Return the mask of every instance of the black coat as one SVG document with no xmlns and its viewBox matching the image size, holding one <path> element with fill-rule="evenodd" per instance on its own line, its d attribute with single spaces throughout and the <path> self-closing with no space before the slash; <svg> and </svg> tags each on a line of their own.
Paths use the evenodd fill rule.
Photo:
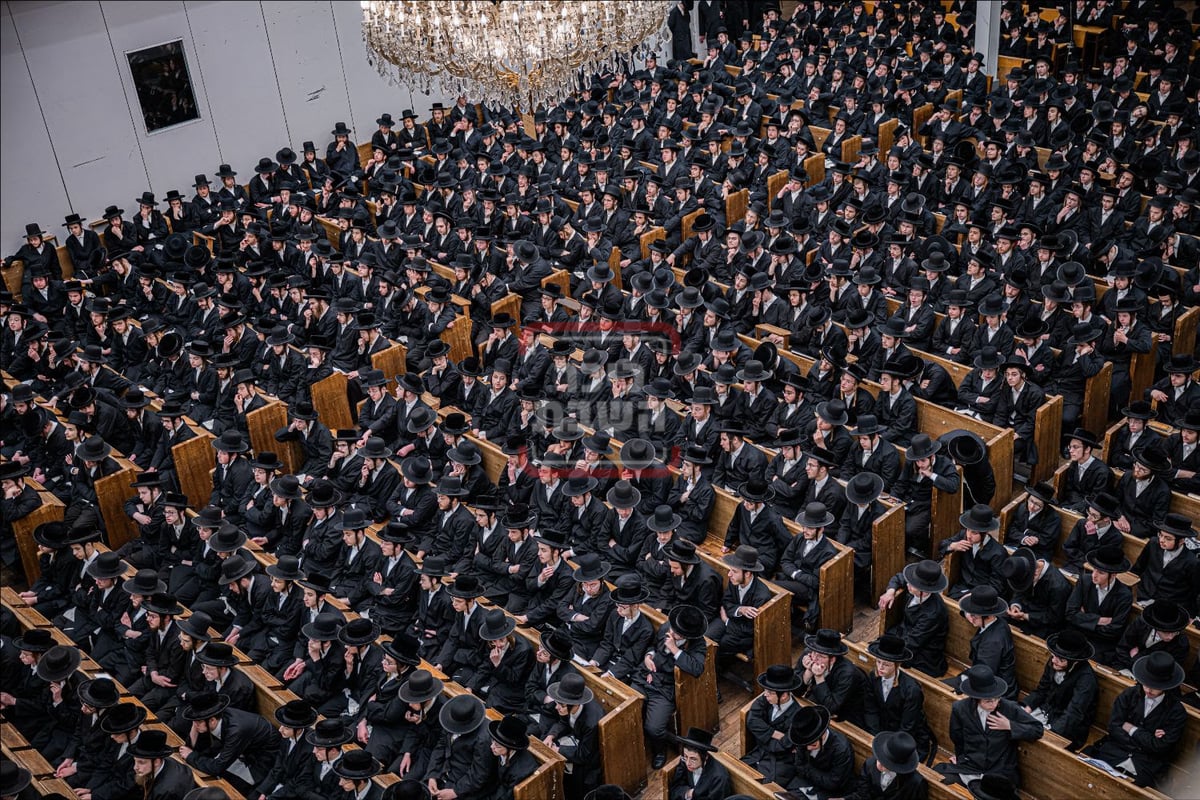
<svg viewBox="0 0 1200 800">
<path fill-rule="evenodd" d="M 884 731 L 905 731 L 912 735 L 917 745 L 917 753 L 923 755 L 927 753 L 931 742 L 931 735 L 923 706 L 924 694 L 919 683 L 911 676 L 898 670 L 891 690 L 885 700 L 882 691 L 882 679 L 873 674 L 868 680 L 868 689 L 865 694 L 866 707 L 864 728 L 874 735 Z"/>
<path fill-rule="evenodd" d="M 949 734 L 955 750 L 957 773 L 998 773 L 1007 777 L 1019 786 L 1018 751 L 1017 742 L 1040 739 L 1043 734 L 1043 726 L 1012 700 L 1001 699 L 995 711 L 1011 720 L 1011 731 L 984 729 L 977 711 L 977 702 L 970 697 L 953 702 L 949 723 Z"/>
<path fill-rule="evenodd" d="M 794 701 L 772 720 L 775 707 L 768 703 L 765 697 L 761 695 L 753 701 L 746 716 L 747 750 L 742 757 L 743 761 L 756 769 L 769 781 L 786 785 L 793 775 L 795 747 L 787 737 L 791 721 L 801 706 Z M 783 738 L 773 738 L 776 731 L 785 734 Z"/>
<path fill-rule="evenodd" d="M 1097 589 L 1089 573 L 1081 576 L 1076 582 L 1067 603 L 1067 623 L 1085 634 L 1095 649 L 1095 661 L 1106 664 L 1111 662 L 1118 641 L 1125 627 L 1132 608 L 1132 591 L 1119 581 L 1115 581 L 1102 603 Z M 1111 623 L 1101 625 L 1098 620 L 1106 617 L 1111 618 Z"/>
<path fill-rule="evenodd" d="M 1144 695 L 1140 686 L 1136 685 L 1124 690 L 1117 698 L 1110 712 L 1107 734 L 1083 752 L 1116 765 L 1128 758 L 1132 760 L 1138 774 L 1135 784 L 1139 786 L 1152 786 L 1164 775 L 1179 744 L 1187 722 L 1187 713 L 1176 692 L 1167 692 L 1159 705 L 1146 717 L 1144 709 Z M 1131 735 L 1122 728 L 1127 721 L 1137 727 Z M 1155 730 L 1164 730 L 1164 736 L 1156 737 Z"/>
<path fill-rule="evenodd" d="M 273 726 L 267 720 L 255 713 L 229 708 L 221 714 L 222 724 L 220 741 L 205 747 L 198 746 L 187 758 L 187 763 L 201 771 L 214 776 L 226 776 L 231 764 L 238 760 L 243 762 L 256 782 L 261 781 L 273 766 L 281 742 Z"/>
<path fill-rule="evenodd" d="M 882 775 L 879 771 L 875 757 L 870 755 L 863 763 L 853 791 L 845 796 L 845 800 L 925 800 L 928 796 L 928 785 L 923 775 L 919 772 L 897 774 L 885 791 L 881 782 Z"/>
<path fill-rule="evenodd" d="M 1056 672 L 1048 659 L 1043 673 L 1036 688 L 1024 698 L 1023 705 L 1034 711 L 1041 709 L 1046 713 L 1049 727 L 1051 731 L 1064 737 L 1076 747 L 1086 742 L 1096 711 L 1099 690 L 1096 676 L 1089 661 L 1074 662 L 1059 684 L 1055 680 Z"/>
</svg>

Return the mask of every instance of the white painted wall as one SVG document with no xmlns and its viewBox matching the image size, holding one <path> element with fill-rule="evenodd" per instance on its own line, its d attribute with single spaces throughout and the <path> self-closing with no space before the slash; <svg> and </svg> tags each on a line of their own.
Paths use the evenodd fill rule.
<svg viewBox="0 0 1200 800">
<path fill-rule="evenodd" d="M 94 220 L 113 202 L 133 214 L 135 198 L 148 188 L 160 199 L 173 187 L 189 197 L 195 173 L 213 174 L 220 163 L 230 163 L 245 182 L 259 158 L 287 145 L 299 152 L 303 141 L 313 140 L 322 152 L 335 122 L 343 120 L 355 130 L 354 141 L 369 140 L 377 116 L 385 110 L 397 118 L 406 107 L 425 115 L 435 99 L 388 85 L 367 62 L 361 43 L 361 12 L 358 2 L 218 2 L 201 0 L 150 2 L 107 0 L 100 2 L 3 2 L 0 6 L 0 256 L 14 252 L 22 242 L 25 222 L 36 222 L 63 238 L 62 219 L 69 211 Z M 182 38 L 201 119 L 147 135 L 124 53 Z"/>
</svg>

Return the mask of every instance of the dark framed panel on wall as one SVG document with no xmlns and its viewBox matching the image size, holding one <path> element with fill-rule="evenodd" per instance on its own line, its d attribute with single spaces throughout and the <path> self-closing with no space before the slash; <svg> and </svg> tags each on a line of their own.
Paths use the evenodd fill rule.
<svg viewBox="0 0 1200 800">
<path fill-rule="evenodd" d="M 154 133 L 200 119 L 200 113 L 191 79 L 182 39 L 132 51 L 126 51 L 126 55 L 143 120 L 147 133 Z"/>
</svg>

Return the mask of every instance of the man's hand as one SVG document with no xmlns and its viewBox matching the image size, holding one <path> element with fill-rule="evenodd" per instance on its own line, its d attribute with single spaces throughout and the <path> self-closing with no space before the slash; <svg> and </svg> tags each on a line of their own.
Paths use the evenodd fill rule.
<svg viewBox="0 0 1200 800">
<path fill-rule="evenodd" d="M 1011 721 L 1006 716 L 994 711 L 987 716 L 987 726 L 989 730 L 1002 730 L 1011 731 Z"/>
<path fill-rule="evenodd" d="M 890 588 L 880 596 L 878 603 L 878 609 L 883 610 L 890 609 L 894 602 L 897 593 L 895 589 Z"/>
</svg>

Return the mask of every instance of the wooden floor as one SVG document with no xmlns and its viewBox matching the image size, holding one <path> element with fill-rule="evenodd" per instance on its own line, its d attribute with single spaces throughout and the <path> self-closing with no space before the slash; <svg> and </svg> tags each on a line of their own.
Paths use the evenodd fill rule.
<svg viewBox="0 0 1200 800">
<path fill-rule="evenodd" d="M 738 736 L 738 710 L 757 695 L 757 691 L 751 693 L 737 687 L 728 681 L 720 679 L 719 686 L 722 693 L 722 701 L 720 705 L 721 726 L 714 738 L 714 744 L 723 751 L 740 754 L 737 750 L 736 744 Z M 860 606 L 856 609 L 852 632 L 844 638 L 855 642 L 868 642 L 877 637 L 879 611 Z M 653 782 L 637 796 L 643 800 L 666 800 L 657 784 Z M 803 650 L 803 640 L 796 640 L 793 645 L 792 657 L 794 665 L 798 661 Z M 754 686 L 756 677 L 747 673 L 742 675 Z"/>
</svg>

